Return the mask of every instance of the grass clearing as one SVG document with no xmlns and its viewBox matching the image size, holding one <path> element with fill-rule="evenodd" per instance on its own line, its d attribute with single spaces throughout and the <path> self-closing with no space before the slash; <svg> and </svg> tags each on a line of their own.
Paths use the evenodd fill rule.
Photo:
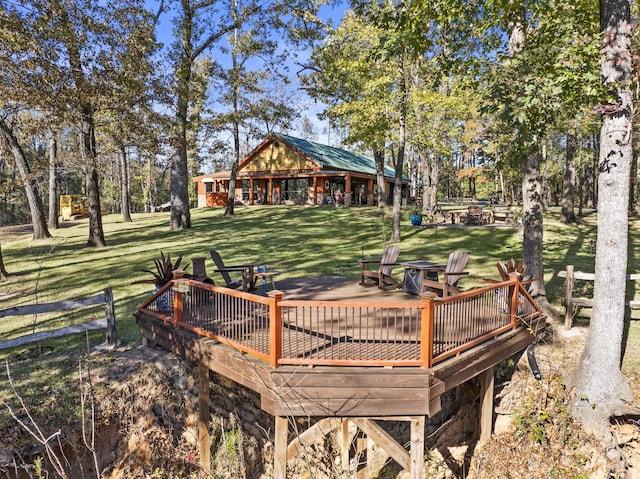
<svg viewBox="0 0 640 479">
<path fill-rule="evenodd" d="M 151 276 L 140 270 L 153 268 L 153 261 L 162 251 L 176 258 L 183 255 L 183 265 L 189 264 L 192 257 L 205 256 L 208 273 L 218 284 L 222 283 L 209 256 L 209 249 L 216 248 L 227 263 L 259 263 L 281 272 L 281 277 L 309 277 L 344 276 L 356 279 L 359 275 L 357 260 L 362 256 L 379 257 L 391 234 L 391 217 L 372 207 L 352 208 L 269 206 L 237 207 L 235 217 L 224 217 L 221 209 L 192 209 L 192 229 L 180 231 L 169 230 L 169 213 L 133 214 L 133 223 L 123 224 L 119 215 L 107 215 L 103 219 L 107 248 L 86 248 L 88 219 L 63 224 L 49 240 L 31 241 L 30 234 L 18 231 L 16 236 L 0 236 L 6 268 L 11 275 L 8 281 L 0 284 L 0 308 L 94 295 L 111 286 L 115 297 L 118 334 L 125 346 L 138 344 L 139 339 L 133 313 L 153 289 L 153 285 L 131 283 Z M 497 278 L 496 261 L 522 257 L 522 230 L 518 228 L 411 227 L 406 211 L 402 223 L 401 261 L 420 259 L 445 262 L 451 250 L 462 249 L 470 254 L 467 270 L 471 273 L 460 281 L 463 289 L 481 285 L 483 278 Z M 73 386 L 77 381 L 78 362 L 87 354 L 85 335 L 76 335 L 40 344 L 48 354 L 38 356 L 33 349 L 18 348 L 0 352 L 2 362 L 8 361 L 17 387 L 31 402 L 46 412 L 51 403 L 63 402 L 62 414 L 69 414 L 73 407 Z M 572 263 L 576 270 L 593 271 L 595 248 L 595 213 L 586 214 L 581 224 L 563 225 L 557 221 L 558 211 L 552 208 L 545 220 L 545 278 L 549 300 L 559 308 L 564 282 L 556 273 Z M 0 339 L 8 339 L 32 330 L 50 329 L 104 315 L 101 306 L 93 310 L 38 317 L 0 319 Z M 633 376 L 640 367 L 640 328 L 634 317 L 630 323 L 624 370 Z M 640 240 L 638 220 L 632 220 L 629 253 L 629 272 L 640 272 L 640 260 L 632 247 Z M 6 373 L 0 373 L 0 399 L 8 397 Z M 91 345 L 104 342 L 104 331 L 89 334 Z M 588 309 L 578 319 L 578 325 L 588 325 Z M 111 361 L 107 354 L 97 359 L 97 363 Z M 401 269 L 394 272 L 400 278 Z"/>
</svg>

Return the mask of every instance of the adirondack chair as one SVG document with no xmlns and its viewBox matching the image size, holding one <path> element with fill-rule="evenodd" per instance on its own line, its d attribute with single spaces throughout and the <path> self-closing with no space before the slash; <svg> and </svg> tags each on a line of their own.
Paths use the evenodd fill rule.
<svg viewBox="0 0 640 479">
<path fill-rule="evenodd" d="M 386 247 L 383 252 L 381 259 L 377 260 L 362 259 L 358 261 L 360 265 L 361 273 L 361 281 L 359 284 L 363 286 L 372 286 L 377 285 L 380 289 L 387 290 L 397 289 L 401 287 L 401 283 L 390 276 L 394 265 L 396 265 L 400 250 L 399 246 L 392 245 Z M 371 264 L 376 264 L 379 266 L 375 269 L 369 269 Z"/>
<path fill-rule="evenodd" d="M 467 224 L 472 225 L 483 225 L 483 207 L 479 205 L 470 205 L 468 208 L 467 220 Z"/>
<path fill-rule="evenodd" d="M 255 289 L 254 270 L 255 266 L 254 264 L 232 265 L 225 265 L 218 251 L 211 249 L 210 254 L 216 266 L 215 272 L 219 272 L 222 276 L 226 287 L 233 289 L 241 287 L 243 291 L 251 291 Z M 240 273 L 240 277 L 232 280 L 230 273 Z"/>
<path fill-rule="evenodd" d="M 461 292 L 457 286 L 458 282 L 463 275 L 469 274 L 469 272 L 463 271 L 468 261 L 468 253 L 461 251 L 453 251 L 449 256 L 447 266 L 445 271 L 441 273 L 444 279 L 436 281 L 428 279 L 423 279 L 422 288 L 422 294 L 427 291 L 440 292 L 442 297 L 458 294 Z"/>
</svg>

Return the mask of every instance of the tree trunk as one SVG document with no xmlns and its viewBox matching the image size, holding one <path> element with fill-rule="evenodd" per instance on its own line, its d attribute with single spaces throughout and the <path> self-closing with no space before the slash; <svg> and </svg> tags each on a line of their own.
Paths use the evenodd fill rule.
<svg viewBox="0 0 640 479">
<path fill-rule="evenodd" d="M 0 243 L 0 281 L 5 281 L 8 277 L 9 275 L 5 268 L 2 254 L 1 245 Z"/>
<path fill-rule="evenodd" d="M 423 214 L 432 215 L 434 214 L 437 206 L 437 193 L 440 177 L 440 159 L 434 155 L 430 155 L 422 159 L 423 191 L 423 201 L 422 212 Z"/>
<path fill-rule="evenodd" d="M 567 132 L 565 163 L 565 170 L 563 182 L 562 201 L 561 215 L 560 220 L 565 224 L 575 223 L 576 219 L 574 208 L 574 198 L 576 171 L 575 170 L 575 158 L 577 139 L 574 131 Z"/>
<path fill-rule="evenodd" d="M 573 413 L 582 423 L 586 430 L 594 434 L 609 447 L 615 446 L 609 427 L 611 416 L 622 415 L 625 401 L 631 402 L 633 398 L 630 388 L 620 369 L 622 357 L 622 342 L 624 330 L 626 277 L 627 269 L 629 180 L 632 152 L 632 94 L 629 86 L 631 65 L 631 33 L 630 0 L 601 1 L 601 27 L 604 32 L 602 43 L 601 68 L 605 85 L 609 85 L 616 100 L 603 107 L 600 140 L 597 233 L 593 306 L 587 343 L 577 371 L 575 400 L 573 406 Z"/>
<path fill-rule="evenodd" d="M 56 229 L 59 227 L 58 218 L 58 199 L 57 190 L 56 173 L 57 151 L 57 142 L 53 131 L 49 139 L 49 190 L 48 227 L 52 229 Z"/>
<path fill-rule="evenodd" d="M 398 88 L 402 96 L 399 115 L 398 142 L 398 150 L 395 164 L 393 204 L 392 227 L 391 242 L 397 243 L 401 242 L 401 233 L 400 235 L 401 223 L 402 181 L 403 176 L 406 146 L 406 126 L 408 95 L 408 88 L 404 64 L 404 60 L 401 55 L 398 59 L 397 69 L 399 77 L 399 84 Z"/>
<path fill-rule="evenodd" d="M 85 170 L 87 195 L 89 210 L 89 237 L 87 242 L 87 246 L 94 247 L 105 247 L 106 245 L 102 224 L 98 174 L 96 153 L 95 146 L 95 133 L 92 109 L 92 106 L 84 106 L 82 113 L 81 141 Z"/>
<path fill-rule="evenodd" d="M 178 105 L 177 120 L 179 133 L 172 158 L 170 176 L 171 204 L 170 228 L 174 230 L 179 229 L 186 229 L 191 227 L 188 193 L 187 136 L 187 99 L 183 97 L 183 93 L 178 93 Z"/>
<path fill-rule="evenodd" d="M 638 163 L 638 155 L 640 155 L 640 135 L 636 135 L 633 139 L 634 148 L 633 151 L 633 169 L 632 171 L 633 179 L 632 183 L 634 187 L 635 193 L 633 196 L 633 205 L 632 210 L 636 215 L 640 215 L 640 166 Z"/>
<path fill-rule="evenodd" d="M 24 184 L 26 194 L 30 210 L 33 232 L 33 240 L 42 239 L 51 237 L 47 227 L 43 204 L 40 195 L 36 179 L 31 174 L 30 168 L 26 157 L 21 146 L 12 129 L 6 123 L 4 119 L 0 119 L 0 130 L 5 138 L 16 164 L 17 169 Z"/>
<path fill-rule="evenodd" d="M 191 228 L 191 222 L 189 206 L 188 186 L 187 141 L 189 94 L 189 87 L 191 82 L 193 46 L 191 42 L 194 14 L 188 2 L 182 1 L 183 16 L 180 34 L 182 38 L 182 47 L 177 67 L 176 78 L 177 83 L 176 90 L 176 137 L 174 141 L 174 151 L 172 157 L 170 177 L 171 205 L 170 228 L 174 230 Z"/>
<path fill-rule="evenodd" d="M 232 101 L 233 111 L 233 122 L 234 160 L 231 169 L 228 192 L 228 198 L 224 216 L 229 216 L 234 215 L 235 201 L 235 191 L 238 168 L 240 160 L 240 142 L 239 119 L 239 93 L 237 80 L 233 80 L 233 97 Z M 232 70 L 236 73 L 232 76 L 235 78 L 237 73 L 237 59 L 235 45 L 231 48 L 232 66 Z M 253 191 L 250 191 L 250 198 L 253 194 Z"/>
<path fill-rule="evenodd" d="M 121 211 L 123 223 L 128 223 L 132 222 L 131 213 L 130 189 L 129 180 L 129 172 L 128 161 L 125 148 L 122 144 L 119 149 L 120 177 L 121 199 Z"/>
<path fill-rule="evenodd" d="M 377 189 L 377 204 L 378 208 L 383 209 L 387 207 L 386 185 L 384 173 L 384 150 L 375 149 L 374 152 L 374 159 L 376 167 Z"/>
<path fill-rule="evenodd" d="M 146 182 L 145 192 L 144 197 L 144 212 L 147 213 L 153 212 L 151 207 L 152 203 L 151 189 L 152 183 L 151 174 L 152 176 L 152 166 L 151 155 L 147 154 Z"/>
<path fill-rule="evenodd" d="M 550 318 L 554 320 L 559 317 L 559 313 L 547 300 L 544 282 L 543 251 L 543 209 L 542 180 L 540 172 L 541 160 L 540 152 L 537 147 L 533 147 L 528 153 L 523 162 L 522 171 L 523 217 L 523 260 L 526 267 L 525 278 L 539 278 L 530 284 L 529 290 L 532 296 Z"/>
</svg>

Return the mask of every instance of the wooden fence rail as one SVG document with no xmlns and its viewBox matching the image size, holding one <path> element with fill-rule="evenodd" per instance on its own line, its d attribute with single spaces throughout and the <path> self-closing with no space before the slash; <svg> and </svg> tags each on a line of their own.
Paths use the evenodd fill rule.
<svg viewBox="0 0 640 479">
<path fill-rule="evenodd" d="M 563 303 L 565 307 L 565 319 L 564 326 L 566 330 L 570 330 L 572 326 L 573 318 L 576 310 L 580 308 L 593 308 L 593 299 L 589 297 L 574 297 L 574 292 L 575 280 L 582 280 L 591 282 L 595 281 L 595 273 L 587 273 L 580 271 L 574 271 L 574 265 L 567 265 L 566 271 L 558 271 L 558 277 L 565 278 L 564 296 Z M 624 305 L 632 309 L 640 309 L 640 300 L 626 299 Z M 626 278 L 629 281 L 635 281 L 640 280 L 640 274 L 628 274 Z"/>
<path fill-rule="evenodd" d="M 420 301 L 386 302 L 285 300 L 280 291 L 270 298 L 186 279 L 177 279 L 152 296 L 138 308 L 139 312 L 214 339 L 269 362 L 272 367 L 284 365 L 379 366 L 416 366 L 429 368 L 436 362 L 447 359 L 510 330 L 525 326 L 542 315 L 540 310 L 515 274 L 507 281 L 444 298 L 425 298 Z"/>
<path fill-rule="evenodd" d="M 80 324 L 71 325 L 53 330 L 38 332 L 21 336 L 16 338 L 0 341 L 0 350 L 11 348 L 49 339 L 56 338 L 71 334 L 93 330 L 106 328 L 106 346 L 113 347 L 117 344 L 117 334 L 115 320 L 115 310 L 112 289 L 107 287 L 103 293 L 86 298 L 78 298 L 49 303 L 27 305 L 8 308 L 0 311 L 0 318 L 31 315 L 62 311 L 66 311 L 94 305 L 105 304 L 105 318 L 94 319 Z"/>
</svg>

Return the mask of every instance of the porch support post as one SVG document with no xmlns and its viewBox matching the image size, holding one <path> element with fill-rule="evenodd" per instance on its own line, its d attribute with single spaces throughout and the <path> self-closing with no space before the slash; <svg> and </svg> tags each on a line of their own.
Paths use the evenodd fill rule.
<svg viewBox="0 0 640 479">
<path fill-rule="evenodd" d="M 281 416 L 275 416 L 274 464 L 273 475 L 274 473 L 274 479 L 286 479 L 287 450 L 288 446 L 288 418 Z"/>
<path fill-rule="evenodd" d="M 250 205 L 254 205 L 254 182 L 253 178 L 250 178 L 249 183 L 250 181 L 249 190 L 249 203 Z"/>
<path fill-rule="evenodd" d="M 494 370 L 493 367 L 478 375 L 481 386 L 480 423 L 480 433 L 479 444 L 481 445 L 490 439 L 492 432 L 493 419 L 494 387 Z"/>
<path fill-rule="evenodd" d="M 199 382 L 198 386 L 199 406 L 198 441 L 200 465 L 204 471 L 209 472 L 211 467 L 211 445 L 209 432 L 210 412 L 209 401 L 210 397 L 209 390 L 209 368 L 201 362 L 199 362 L 198 370 Z"/>
<path fill-rule="evenodd" d="M 317 205 L 317 178 L 318 177 L 314 176 L 311 179 L 311 188 L 312 192 L 311 199 L 313 205 Z"/>
<path fill-rule="evenodd" d="M 425 417 L 422 416 L 411 417 L 410 450 L 410 460 L 411 464 L 410 471 L 410 479 L 424 479 L 424 439 Z"/>
<path fill-rule="evenodd" d="M 351 180 L 351 176 L 350 174 L 346 174 L 345 179 L 345 196 L 344 201 L 345 207 L 347 207 L 351 206 L 352 201 Z"/>
</svg>

